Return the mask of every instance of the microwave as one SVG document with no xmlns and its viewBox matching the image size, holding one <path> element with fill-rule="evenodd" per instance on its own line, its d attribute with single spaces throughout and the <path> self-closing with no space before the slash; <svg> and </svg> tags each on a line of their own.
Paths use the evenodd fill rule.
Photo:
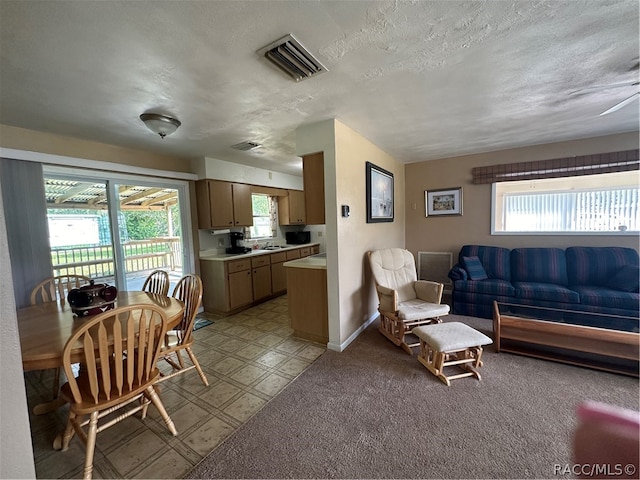
<svg viewBox="0 0 640 480">
<path fill-rule="evenodd" d="M 297 232 L 286 232 L 286 243 L 289 244 L 295 244 L 293 245 L 310 243 L 311 239 L 310 238 L 310 231 L 299 231 Z"/>
</svg>

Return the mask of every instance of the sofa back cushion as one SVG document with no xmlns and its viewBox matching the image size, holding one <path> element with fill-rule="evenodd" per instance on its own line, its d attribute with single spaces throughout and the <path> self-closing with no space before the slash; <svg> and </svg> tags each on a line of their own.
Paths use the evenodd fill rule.
<svg viewBox="0 0 640 480">
<path fill-rule="evenodd" d="M 569 247 L 566 251 L 568 274 L 570 285 L 606 286 L 615 275 L 625 266 L 638 266 L 640 262 L 638 252 L 634 249 L 622 247 Z"/>
<path fill-rule="evenodd" d="M 568 286 L 567 263 L 564 250 L 557 248 L 518 248 L 511 251 L 511 266 L 512 280 L 519 282 L 530 282 L 547 283 Z"/>
<path fill-rule="evenodd" d="M 478 257 L 480 260 L 488 278 L 493 279 L 499 279 L 509 281 L 511 280 L 510 259 L 510 250 L 506 248 L 500 247 L 476 245 L 466 245 L 461 248 L 458 262 L 463 266 L 463 257 Z"/>
</svg>

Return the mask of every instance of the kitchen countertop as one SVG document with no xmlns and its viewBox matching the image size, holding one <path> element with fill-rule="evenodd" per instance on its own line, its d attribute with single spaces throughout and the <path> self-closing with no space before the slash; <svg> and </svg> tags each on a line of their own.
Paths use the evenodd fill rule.
<svg viewBox="0 0 640 480">
<path fill-rule="evenodd" d="M 286 245 L 281 248 L 270 250 L 261 249 L 253 250 L 244 254 L 235 254 L 219 253 L 214 249 L 201 251 L 199 257 L 200 260 L 215 261 L 227 261 L 233 259 L 239 259 L 261 255 L 284 252 L 291 250 L 314 246 L 320 244 L 316 242 L 317 243 L 313 243 L 294 245 Z"/>
<path fill-rule="evenodd" d="M 295 268 L 318 269 L 326 269 L 326 253 L 322 253 L 290 261 L 283 263 L 283 267 Z"/>
</svg>

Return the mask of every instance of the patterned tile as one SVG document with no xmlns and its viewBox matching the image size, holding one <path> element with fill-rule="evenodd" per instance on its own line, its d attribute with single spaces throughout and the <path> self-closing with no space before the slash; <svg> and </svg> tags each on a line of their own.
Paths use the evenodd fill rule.
<svg viewBox="0 0 640 480">
<path fill-rule="evenodd" d="M 260 410 L 266 402 L 265 400 L 255 395 L 249 393 L 245 393 L 223 410 L 227 414 L 236 419 L 242 422 L 247 420 Z"/>
<path fill-rule="evenodd" d="M 209 380 L 209 387 L 204 386 L 195 370 L 167 379 L 157 386 L 161 398 L 178 431 L 178 437 L 171 436 L 156 409 L 150 405 L 146 420 L 138 415 L 131 417 L 98 434 L 94 464 L 94 478 L 181 478 L 206 455 L 265 405 L 268 400 L 277 394 L 325 351 L 321 345 L 292 337 L 285 295 L 230 317 L 211 316 L 215 323 L 194 333 L 195 342 L 192 348 Z M 67 452 L 53 451 L 52 441 L 66 423 L 68 407 L 63 407 L 59 411 L 41 416 L 30 415 L 37 478 L 81 478 L 85 449 L 79 439 L 74 439 Z M 29 372 L 25 377 L 29 407 L 51 398 L 51 372 Z M 162 361 L 158 367 L 167 374 L 172 368 Z"/>
</svg>

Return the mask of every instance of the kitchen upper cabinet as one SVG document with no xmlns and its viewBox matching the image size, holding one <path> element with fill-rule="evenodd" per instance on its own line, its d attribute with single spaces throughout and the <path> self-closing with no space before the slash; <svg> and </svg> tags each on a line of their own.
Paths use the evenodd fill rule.
<svg viewBox="0 0 640 480">
<path fill-rule="evenodd" d="M 303 156 L 303 175 L 305 202 L 306 224 L 311 225 L 320 225 L 325 224 L 325 202 L 324 179 L 324 159 L 323 152 Z"/>
<path fill-rule="evenodd" d="M 297 225 L 306 223 L 305 202 L 305 191 L 289 190 L 287 196 L 279 197 L 278 203 L 279 225 Z"/>
<path fill-rule="evenodd" d="M 253 225 L 253 218 L 250 185 L 240 184 L 207 179 L 196 182 L 196 190 L 199 228 L 206 229 L 220 227 L 224 228 L 246 226 Z"/>
</svg>

